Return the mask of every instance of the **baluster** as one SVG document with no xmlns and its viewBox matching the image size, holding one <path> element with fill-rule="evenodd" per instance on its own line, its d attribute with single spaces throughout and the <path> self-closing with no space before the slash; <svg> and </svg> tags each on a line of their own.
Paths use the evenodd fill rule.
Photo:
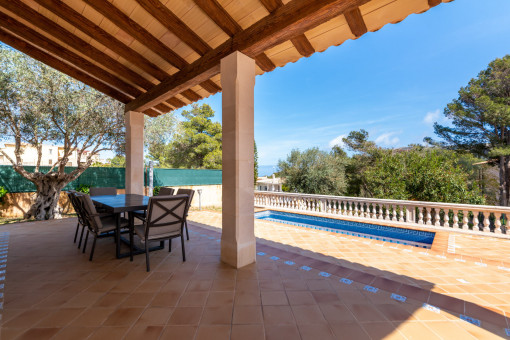
<svg viewBox="0 0 510 340">
<path fill-rule="evenodd" d="M 358 206 L 358 202 L 354 202 L 354 216 L 356 217 L 360 216 L 359 215 L 358 211 L 359 213 Z"/>
<path fill-rule="evenodd" d="M 430 208 L 426 207 L 425 208 L 425 223 L 426 225 L 430 225 L 432 224 L 431 221 L 432 218 L 430 210 L 431 210 Z"/>
<path fill-rule="evenodd" d="M 396 205 L 394 208 L 393 204 L 390 205 L 391 209 L 391 221 L 395 221 L 397 220 L 396 213 Z"/>
<path fill-rule="evenodd" d="M 423 212 L 422 207 L 418 207 L 418 224 L 422 224 L 424 223 L 423 218 Z"/>
<path fill-rule="evenodd" d="M 479 231 L 480 226 L 479 223 L 479 212 L 474 212 L 473 221 L 473 231 Z"/>
<path fill-rule="evenodd" d="M 378 205 L 374 205 L 375 211 L 376 220 L 377 219 L 381 219 L 382 217 L 382 205 L 380 204 L 376 204 Z M 378 212 L 377 210 L 378 207 Z"/>
<path fill-rule="evenodd" d="M 505 214 L 505 226 L 504 224 L 505 230 L 505 232 L 508 236 L 510 229 L 510 223 L 509 214 Z"/>
<path fill-rule="evenodd" d="M 363 202 L 361 207 L 362 209 L 362 217 L 367 218 L 369 213 L 369 206 L 367 203 L 366 206 L 364 202 Z"/>
<path fill-rule="evenodd" d="M 458 228 L 459 227 L 458 220 L 459 222 L 458 214 L 458 210 L 452 210 L 453 214 L 453 223 L 452 227 L 454 228 Z"/>
<path fill-rule="evenodd" d="M 389 220 L 389 210 L 388 205 L 383 205 L 383 219 L 385 220 Z"/>
<path fill-rule="evenodd" d="M 353 208 L 352 204 L 354 203 L 350 202 L 347 202 L 348 206 L 348 216 L 353 216 Z"/>
<path fill-rule="evenodd" d="M 338 204 L 338 212 L 336 212 L 340 215 L 344 215 L 343 216 L 347 215 L 347 211 L 346 202 L 341 200 L 337 200 L 339 201 L 335 201 L 335 205 Z M 342 207 L 342 202 L 344 205 L 343 210 Z"/>
<path fill-rule="evenodd" d="M 502 233 L 501 226 L 502 225 L 501 220 L 502 214 L 500 213 L 494 213 L 495 219 L 495 226 L 494 233 L 499 234 L 501 234 Z"/>
<path fill-rule="evenodd" d="M 469 229 L 469 211 L 467 210 L 463 210 L 463 221 L 462 226 L 461 228 L 465 230 Z"/>
<path fill-rule="evenodd" d="M 484 214 L 484 218 L 483 225 L 484 225 L 483 230 L 485 232 L 490 232 L 490 212 L 484 211 L 483 214 Z"/>
<path fill-rule="evenodd" d="M 435 218 L 434 225 L 438 227 L 441 225 L 440 222 L 440 209 L 438 208 L 434 208 L 435 210 L 435 215 L 434 220 Z"/>
</svg>

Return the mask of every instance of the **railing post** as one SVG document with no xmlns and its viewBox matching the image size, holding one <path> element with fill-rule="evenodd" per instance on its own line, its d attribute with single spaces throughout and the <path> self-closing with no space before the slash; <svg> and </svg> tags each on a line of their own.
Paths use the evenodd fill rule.
<svg viewBox="0 0 510 340">
<path fill-rule="evenodd" d="M 495 226 L 494 233 L 499 234 L 501 234 L 502 233 L 501 226 L 502 225 L 501 220 L 502 214 L 500 213 L 495 213 Z"/>
<path fill-rule="evenodd" d="M 435 212 L 435 218 L 434 216 L 435 222 L 434 220 L 434 225 L 438 227 L 440 226 L 440 209 L 438 208 L 434 208 Z"/>
<path fill-rule="evenodd" d="M 464 230 L 468 230 L 469 228 L 468 221 L 469 223 L 469 211 L 467 210 L 463 210 L 463 220 L 462 229 Z"/>
<path fill-rule="evenodd" d="M 458 220 L 459 222 L 458 215 L 458 210 L 452 210 L 453 214 L 453 223 L 452 227 L 454 228 L 458 228 L 459 227 Z"/>
<path fill-rule="evenodd" d="M 432 221 L 431 208 L 426 207 L 425 210 L 426 208 L 426 225 L 432 225 Z"/>
<path fill-rule="evenodd" d="M 490 232 L 490 221 L 489 216 L 490 218 L 490 212 L 484 211 L 483 210 L 484 217 L 483 226 L 484 224 L 483 231 L 486 232 Z"/>
</svg>

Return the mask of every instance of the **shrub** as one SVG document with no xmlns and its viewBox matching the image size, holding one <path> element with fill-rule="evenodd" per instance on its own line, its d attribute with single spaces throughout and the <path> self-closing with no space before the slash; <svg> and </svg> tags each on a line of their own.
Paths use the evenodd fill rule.
<svg viewBox="0 0 510 340">
<path fill-rule="evenodd" d="M 8 192 L 9 191 L 2 186 L 0 186 L 0 202 L 4 201 L 3 200 L 3 198 Z"/>
<path fill-rule="evenodd" d="M 92 186 L 84 184 L 80 184 L 76 189 L 76 191 L 81 192 L 87 194 L 91 193 L 90 192 L 90 187 Z"/>
<path fill-rule="evenodd" d="M 153 196 L 157 196 L 159 193 L 161 187 L 159 186 L 155 186 L 153 189 Z"/>
</svg>

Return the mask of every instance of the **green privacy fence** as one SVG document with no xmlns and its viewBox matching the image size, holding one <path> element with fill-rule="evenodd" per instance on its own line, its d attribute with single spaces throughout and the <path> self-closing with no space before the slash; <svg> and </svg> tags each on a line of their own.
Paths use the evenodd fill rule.
<svg viewBox="0 0 510 340">
<path fill-rule="evenodd" d="M 221 170 L 183 169 L 164 169 L 154 168 L 153 179 L 154 186 L 172 186 L 195 185 L 208 185 L 221 184 L 221 180 L 222 174 Z M 91 186 L 106 187 L 115 187 L 121 190 L 125 188 L 125 168 L 90 167 L 77 179 L 66 186 L 63 190 L 75 189 L 82 184 Z M 31 192 L 35 191 L 35 186 L 13 170 L 12 166 L 6 165 L 0 165 L 0 186 L 4 187 L 10 192 Z M 30 172 L 34 171 L 35 166 L 25 166 L 25 169 Z M 66 167 L 66 173 L 73 171 L 76 167 Z M 41 167 L 41 172 L 46 172 L 51 168 L 47 167 Z M 145 183 L 148 186 L 148 174 L 146 168 Z"/>
<path fill-rule="evenodd" d="M 125 188 L 125 168 L 112 168 L 90 167 L 83 172 L 76 180 L 69 183 L 64 189 L 65 190 L 75 189 L 82 184 L 101 187 L 115 187 L 121 189 Z M 0 186 L 4 187 L 10 192 L 34 192 L 36 188 L 34 184 L 27 180 L 16 172 L 14 170 L 10 165 L 0 165 Z M 24 167 L 28 172 L 33 172 L 36 166 L 26 166 Z M 72 172 L 77 167 L 66 167 L 64 172 L 68 173 Z M 47 172 L 51 167 L 44 166 L 39 168 L 41 172 Z"/>
<path fill-rule="evenodd" d="M 190 169 L 173 169 L 155 168 L 153 174 L 153 186 L 172 186 L 195 185 L 213 185 L 222 183 L 222 170 Z M 146 185 L 148 185 L 148 177 L 146 174 Z"/>
</svg>

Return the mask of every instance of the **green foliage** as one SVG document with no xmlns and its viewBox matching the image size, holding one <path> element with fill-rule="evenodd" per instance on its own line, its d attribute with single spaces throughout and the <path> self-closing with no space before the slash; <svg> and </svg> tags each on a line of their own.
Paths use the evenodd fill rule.
<svg viewBox="0 0 510 340">
<path fill-rule="evenodd" d="M 96 162 L 91 165 L 91 167 L 100 167 L 119 168 L 125 168 L 125 156 L 117 155 L 110 159 L 107 159 L 107 163 Z"/>
<path fill-rule="evenodd" d="M 494 158 L 500 169 L 500 205 L 506 205 L 510 204 L 510 173 L 509 169 L 510 155 L 510 54 L 504 57 L 496 59 L 489 64 L 487 69 L 480 72 L 478 76 L 470 81 L 466 87 L 462 87 L 459 91 L 459 97 L 448 104 L 444 111 L 444 115 L 450 120 L 451 125 L 441 125 L 436 122 L 434 126 L 435 132 L 443 141 L 444 146 L 452 149 L 470 152 L 477 156 L 485 158 Z"/>
<path fill-rule="evenodd" d="M 153 189 L 153 196 L 157 196 L 158 195 L 161 188 L 161 186 L 155 186 Z"/>
<path fill-rule="evenodd" d="M 344 158 L 336 157 L 334 153 L 329 153 L 321 151 L 317 148 L 311 148 L 302 152 L 298 150 L 292 150 L 286 161 L 280 160 L 278 166 L 280 170 L 279 174 L 285 178 L 285 185 L 290 191 L 295 192 L 314 194 L 322 194 L 339 195 L 343 193 L 345 189 L 345 178 L 344 173 L 345 169 Z"/>
<path fill-rule="evenodd" d="M 147 154 L 147 159 L 150 160 L 155 161 L 159 167 L 169 167 L 169 161 L 167 158 L 168 145 L 178 130 L 178 121 L 173 113 L 169 113 L 152 118 L 145 116 L 144 127 L 144 144 Z"/>
<path fill-rule="evenodd" d="M 4 201 L 3 200 L 3 198 L 8 192 L 8 190 L 2 186 L 0 186 L 0 202 Z"/>
<path fill-rule="evenodd" d="M 351 150 L 355 152 L 348 166 L 350 186 L 350 190 L 357 190 L 356 195 L 369 197 L 391 199 L 459 203 L 482 204 L 484 200 L 477 183 L 469 180 L 469 170 L 463 167 L 460 156 L 453 151 L 436 148 L 431 148 L 415 145 L 400 149 L 385 149 L 368 140 L 368 133 L 363 131 L 353 132 L 343 141 Z"/>
<path fill-rule="evenodd" d="M 221 169 L 222 157 L 222 131 L 221 124 L 210 120 L 214 116 L 214 112 L 209 105 L 205 104 L 201 106 L 194 104 L 191 111 L 183 111 L 182 116 L 187 120 L 181 123 L 181 131 L 177 134 L 172 142 L 165 150 L 165 162 L 173 167 L 179 168 L 198 169 L 202 168 L 209 169 Z"/>
<path fill-rule="evenodd" d="M 82 192 L 80 193 L 88 194 L 90 193 L 90 189 L 91 185 L 84 184 L 80 184 L 76 189 L 77 192 Z"/>
</svg>

